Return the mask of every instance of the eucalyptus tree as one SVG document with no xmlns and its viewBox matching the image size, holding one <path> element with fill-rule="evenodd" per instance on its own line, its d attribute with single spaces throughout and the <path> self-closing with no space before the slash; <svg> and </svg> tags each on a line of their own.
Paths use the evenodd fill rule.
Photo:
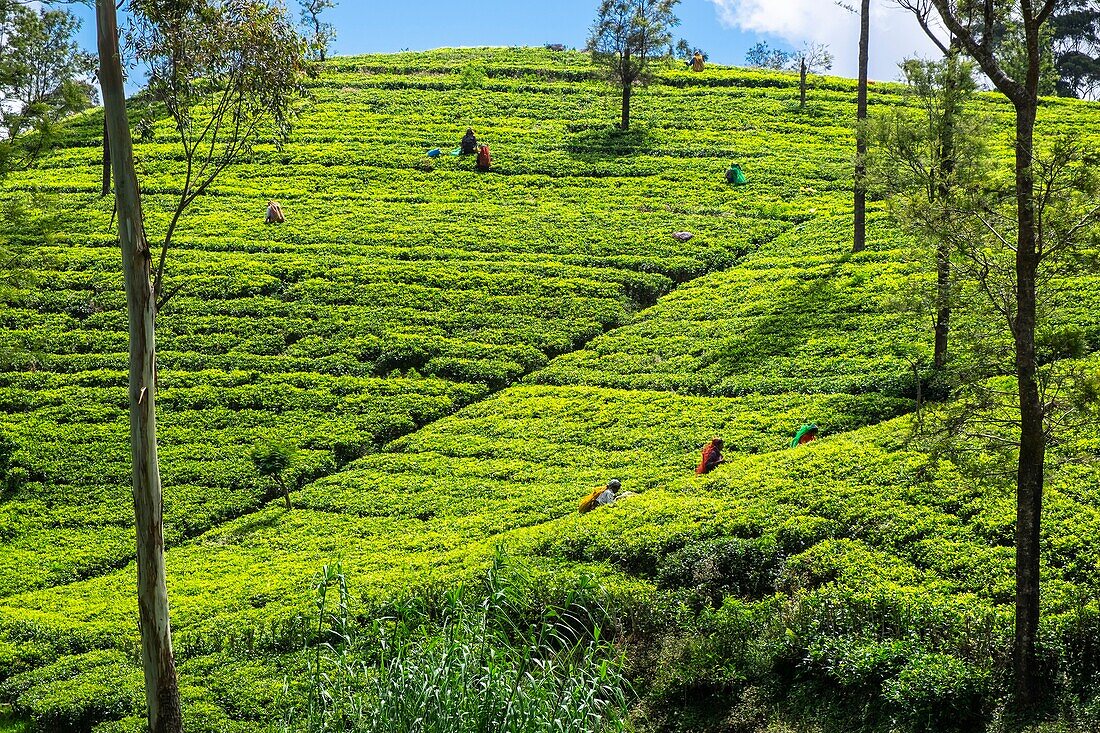
<svg viewBox="0 0 1100 733">
<path fill-rule="evenodd" d="M 163 497 L 157 450 L 155 399 L 157 383 L 155 324 L 172 235 L 184 210 L 228 168 L 242 157 L 265 131 L 285 136 L 294 98 L 298 95 L 304 47 L 282 5 L 259 0 L 131 0 L 123 5 L 133 20 L 125 35 L 138 65 L 147 69 L 150 95 L 165 108 L 174 123 L 185 164 L 181 193 L 170 223 L 159 243 L 151 243 L 147 233 L 126 102 L 116 0 L 96 0 L 99 79 L 102 90 L 124 272 L 129 328 L 129 391 L 130 435 L 138 568 L 138 604 L 149 729 L 154 733 L 182 732 L 182 713 L 172 645 L 163 538 Z M 155 248 L 159 248 L 158 265 L 153 269 Z"/>
<path fill-rule="evenodd" d="M 336 0 L 299 0 L 301 22 L 306 29 L 305 35 L 310 56 L 316 61 L 325 62 L 330 44 L 336 37 L 335 26 L 331 23 L 322 20 L 322 14 L 327 10 L 336 7 Z"/>
</svg>

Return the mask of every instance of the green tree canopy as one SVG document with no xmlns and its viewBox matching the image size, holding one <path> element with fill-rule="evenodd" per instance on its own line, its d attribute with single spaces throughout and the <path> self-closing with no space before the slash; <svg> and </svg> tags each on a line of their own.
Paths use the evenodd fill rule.
<svg viewBox="0 0 1100 733">
<path fill-rule="evenodd" d="M 752 46 L 746 54 L 745 59 L 747 65 L 753 67 L 780 70 L 788 66 L 794 54 L 778 49 L 770 47 L 766 41 L 761 41 Z"/>
<path fill-rule="evenodd" d="M 266 138 L 280 144 L 289 132 L 295 104 L 302 94 L 304 44 L 281 4 L 261 0 L 133 0 L 130 7 L 133 17 L 125 37 L 139 64 L 148 74 L 148 91 L 152 99 L 164 106 L 173 121 L 185 164 L 181 193 L 163 239 L 154 281 L 156 294 L 163 295 L 166 258 L 177 225 L 185 210 L 210 187 L 223 170 L 241 160 L 256 142 Z M 162 308 L 170 298 L 168 293 L 157 306 Z"/>
<path fill-rule="evenodd" d="M 1100 97 L 1100 4 L 1092 0 L 1066 0 L 1053 16 L 1051 22 L 1053 31 L 1054 63 L 1058 75 L 1057 90 L 1060 96 L 1093 99 Z"/>
<path fill-rule="evenodd" d="M 325 62 L 330 44 L 336 37 L 335 25 L 331 24 L 320 19 L 323 12 L 336 6 L 336 0 L 299 0 L 301 22 L 305 29 L 304 36 L 307 42 L 310 57 L 318 61 Z"/>
<path fill-rule="evenodd" d="M 292 464 L 296 456 L 296 448 L 291 444 L 279 441 L 262 442 L 255 446 L 250 453 L 250 458 L 260 475 L 274 480 L 281 490 L 287 510 L 291 508 L 291 503 L 289 487 L 285 482 L 282 475 Z"/>
<path fill-rule="evenodd" d="M 73 14 L 65 10 L 34 9 L 14 0 L 0 0 L 0 176 L 12 169 L 27 165 L 50 143 L 56 122 L 67 115 L 84 110 L 94 102 L 94 89 L 91 83 L 95 59 L 80 50 L 75 38 L 81 24 Z"/>
<path fill-rule="evenodd" d="M 590 32 L 587 48 L 597 66 L 603 70 L 609 81 L 622 89 L 623 95 L 621 129 L 627 130 L 629 126 L 631 92 L 634 86 L 647 84 L 651 80 L 653 58 L 670 45 L 673 37 L 670 30 L 680 23 L 673 10 L 680 0 L 602 0 Z"/>
</svg>

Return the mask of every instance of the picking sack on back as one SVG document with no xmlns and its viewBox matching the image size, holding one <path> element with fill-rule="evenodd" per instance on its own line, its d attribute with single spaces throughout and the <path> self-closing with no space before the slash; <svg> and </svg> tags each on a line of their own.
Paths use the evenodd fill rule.
<svg viewBox="0 0 1100 733">
<path fill-rule="evenodd" d="M 489 147 L 488 145 L 480 145 L 478 152 L 476 166 L 479 171 L 489 171 L 491 166 L 491 157 Z"/>
<path fill-rule="evenodd" d="M 739 165 L 735 163 L 730 166 L 726 173 L 726 178 L 727 182 L 735 186 L 747 185 L 747 179 L 743 171 Z"/>
<path fill-rule="evenodd" d="M 269 201 L 265 220 L 267 224 L 281 224 L 285 222 L 285 216 L 279 204 L 274 201 Z"/>
<path fill-rule="evenodd" d="M 599 496 L 607 489 L 604 487 L 598 487 L 580 501 L 578 509 L 579 514 L 583 514 L 593 510 L 599 505 L 598 502 Z"/>
</svg>

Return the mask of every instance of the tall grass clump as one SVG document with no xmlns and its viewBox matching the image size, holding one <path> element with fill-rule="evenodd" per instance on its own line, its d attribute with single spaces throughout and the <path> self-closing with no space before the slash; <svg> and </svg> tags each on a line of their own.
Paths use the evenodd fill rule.
<svg viewBox="0 0 1100 733">
<path fill-rule="evenodd" d="M 628 687 L 620 655 L 610 641 L 612 620 L 599 588 L 586 576 L 548 601 L 546 592 L 498 555 L 480 584 L 462 586 L 441 595 L 424 594 L 392 603 L 386 613 L 369 622 L 357 623 L 350 617 L 347 581 L 339 565 L 325 567 L 317 583 L 317 644 L 307 650 L 309 660 L 302 705 L 289 716 L 287 730 L 315 732 L 398 733 L 609 733 L 627 730 Z"/>
</svg>

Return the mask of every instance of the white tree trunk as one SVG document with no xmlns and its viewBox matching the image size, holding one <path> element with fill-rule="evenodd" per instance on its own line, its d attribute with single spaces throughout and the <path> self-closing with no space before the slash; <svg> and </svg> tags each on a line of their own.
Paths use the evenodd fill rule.
<svg viewBox="0 0 1100 733">
<path fill-rule="evenodd" d="M 126 292 L 129 327 L 129 402 L 138 571 L 138 597 L 143 665 L 147 692 L 149 728 L 153 733 L 182 733 L 179 693 L 173 657 L 163 549 L 163 504 L 157 452 L 155 411 L 156 365 L 154 326 L 156 305 L 151 283 L 151 258 L 144 230 L 139 186 L 133 162 L 132 147 L 118 43 L 117 15 L 114 0 L 97 0 L 97 34 L 100 59 L 100 77 L 113 173 Z"/>
</svg>

